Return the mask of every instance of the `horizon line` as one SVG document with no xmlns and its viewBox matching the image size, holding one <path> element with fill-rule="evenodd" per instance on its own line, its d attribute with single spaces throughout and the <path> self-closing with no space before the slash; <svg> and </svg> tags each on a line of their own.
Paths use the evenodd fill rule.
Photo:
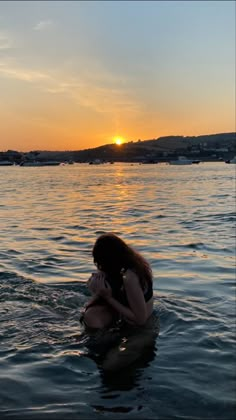
<svg viewBox="0 0 236 420">
<path fill-rule="evenodd" d="M 133 143 L 145 142 L 150 141 L 158 141 L 158 140 L 172 137 L 193 138 L 212 136 L 219 135 L 231 134 L 235 134 L 236 136 L 236 131 L 231 131 L 229 132 L 224 132 L 207 134 L 195 135 L 182 135 L 178 134 L 172 135 L 168 135 L 155 138 L 146 139 L 142 140 L 143 139 L 125 141 L 122 145 L 122 146 L 126 144 Z M 79 152 L 89 150 L 97 149 L 101 147 L 109 146 L 113 145 L 116 146 L 116 143 L 107 143 L 99 146 L 81 149 L 61 150 L 41 150 L 39 149 L 31 150 L 23 152 L 11 149 L 6 150 L 4 151 L 0 151 L 0 153 L 5 153 L 10 151 L 15 152 L 21 153 L 40 152 L 56 152 L 60 153 L 67 152 Z"/>
</svg>

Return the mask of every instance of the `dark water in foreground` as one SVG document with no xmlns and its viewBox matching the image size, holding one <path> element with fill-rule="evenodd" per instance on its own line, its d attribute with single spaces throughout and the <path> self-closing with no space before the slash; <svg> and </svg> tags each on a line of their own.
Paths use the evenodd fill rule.
<svg viewBox="0 0 236 420">
<path fill-rule="evenodd" d="M 120 419 L 233 419 L 235 414 L 236 376 L 235 341 L 235 165 L 211 163 L 180 167 L 161 165 L 132 165 L 122 164 L 93 166 L 81 165 L 46 168 L 0 168 L 0 359 L 0 418 L 33 419 Z M 91 250 L 95 237 L 103 231 L 114 231 L 142 252 L 151 263 L 154 272 L 155 312 L 160 324 L 160 333 L 146 353 L 127 368 L 112 375 L 104 374 L 95 355 L 99 351 L 92 338 L 86 335 L 79 321 L 80 312 L 88 294 L 85 282 L 93 268 Z M 108 337 L 103 336 L 96 339 L 102 350 Z"/>
</svg>

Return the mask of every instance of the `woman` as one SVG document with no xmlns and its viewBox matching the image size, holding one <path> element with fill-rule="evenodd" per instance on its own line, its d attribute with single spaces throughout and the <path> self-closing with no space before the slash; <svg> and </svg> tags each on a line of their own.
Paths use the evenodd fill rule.
<svg viewBox="0 0 236 420">
<path fill-rule="evenodd" d="M 93 254 L 94 262 L 98 269 L 96 273 L 93 273 L 88 282 L 88 285 L 93 295 L 92 299 L 86 304 L 83 320 L 86 326 L 92 328 L 103 328 L 112 326 L 119 321 L 138 326 L 144 325 L 151 315 L 153 311 L 153 293 L 152 272 L 149 264 L 140 254 L 129 246 L 119 237 L 111 233 L 107 233 L 102 235 L 97 239 L 93 248 Z"/>
</svg>

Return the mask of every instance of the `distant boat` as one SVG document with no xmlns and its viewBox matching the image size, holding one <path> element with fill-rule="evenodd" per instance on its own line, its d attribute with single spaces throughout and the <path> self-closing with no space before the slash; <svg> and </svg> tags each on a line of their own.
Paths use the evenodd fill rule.
<svg viewBox="0 0 236 420">
<path fill-rule="evenodd" d="M 236 156 L 234 156 L 234 158 L 230 160 L 225 161 L 225 163 L 232 164 L 236 164 Z"/>
<path fill-rule="evenodd" d="M 89 162 L 90 165 L 95 164 L 95 165 L 102 164 L 102 161 L 100 159 L 96 159 L 94 160 Z"/>
<path fill-rule="evenodd" d="M 75 162 L 71 160 L 69 161 L 61 162 L 60 165 L 61 166 L 73 165 Z"/>
<path fill-rule="evenodd" d="M 0 166 L 13 166 L 14 164 L 12 162 L 8 161 L 0 161 Z"/>
<path fill-rule="evenodd" d="M 20 166 L 29 167 L 34 167 L 51 166 L 57 166 L 61 164 L 61 162 L 55 161 L 46 161 L 42 162 L 36 161 L 30 161 L 26 162 L 22 162 L 20 165 Z"/>
<path fill-rule="evenodd" d="M 169 161 L 169 164 L 172 165 L 191 165 L 193 163 L 192 160 L 187 159 L 185 156 L 179 156 L 177 160 L 173 160 Z"/>
<path fill-rule="evenodd" d="M 29 167 L 34 166 L 42 166 L 41 163 L 42 162 L 21 162 L 20 165 L 21 166 Z"/>
<path fill-rule="evenodd" d="M 155 160 L 151 159 L 147 159 L 141 162 L 144 164 L 156 164 L 157 162 Z"/>
</svg>

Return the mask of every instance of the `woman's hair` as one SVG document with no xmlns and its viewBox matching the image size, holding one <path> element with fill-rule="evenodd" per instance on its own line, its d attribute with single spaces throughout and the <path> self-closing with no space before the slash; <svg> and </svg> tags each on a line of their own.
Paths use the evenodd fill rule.
<svg viewBox="0 0 236 420">
<path fill-rule="evenodd" d="M 131 247 L 126 244 L 123 240 L 116 235 L 112 233 L 105 233 L 98 237 L 94 245 L 92 253 L 93 254 L 94 262 L 98 267 L 100 269 L 105 272 L 112 273 L 119 272 L 123 269 L 127 270 L 128 268 L 134 270 L 138 276 L 140 280 L 142 287 L 145 287 L 146 282 L 152 282 L 152 271 L 150 266 L 148 262 L 135 250 Z"/>
</svg>

